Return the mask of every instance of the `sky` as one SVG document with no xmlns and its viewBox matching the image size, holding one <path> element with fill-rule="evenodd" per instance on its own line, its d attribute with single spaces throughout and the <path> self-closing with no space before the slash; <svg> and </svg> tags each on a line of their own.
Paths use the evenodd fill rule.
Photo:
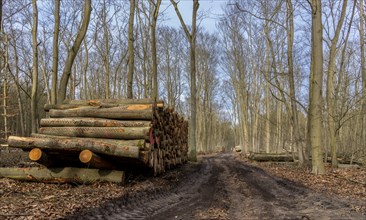
<svg viewBox="0 0 366 220">
<path fill-rule="evenodd" d="M 204 27 L 204 29 L 212 33 L 216 32 L 216 22 L 221 15 L 223 14 L 222 7 L 223 6 L 228 3 L 228 0 L 199 0 L 200 5 L 198 11 L 199 15 L 203 15 L 203 21 L 197 21 L 200 27 Z M 181 27 L 181 25 L 173 7 L 170 2 L 170 0 L 163 0 L 160 10 L 162 12 L 165 14 L 164 19 L 164 24 L 173 26 L 174 27 Z M 188 26 L 192 25 L 191 24 L 192 16 L 192 8 L 193 0 L 180 0 L 178 6 L 183 18 Z"/>
</svg>

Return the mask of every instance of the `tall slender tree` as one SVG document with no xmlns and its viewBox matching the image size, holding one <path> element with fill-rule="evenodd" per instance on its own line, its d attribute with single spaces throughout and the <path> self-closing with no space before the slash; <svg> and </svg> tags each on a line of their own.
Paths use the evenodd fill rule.
<svg viewBox="0 0 366 220">
<path fill-rule="evenodd" d="M 152 58 L 153 64 L 152 62 L 153 72 L 152 70 L 153 78 L 153 97 L 154 99 L 158 99 L 158 89 L 157 70 L 157 58 L 156 39 L 156 29 L 157 21 L 159 13 L 159 10 L 162 0 L 157 0 L 157 2 L 152 4 L 154 4 L 154 10 L 151 27 L 151 42 Z"/>
<path fill-rule="evenodd" d="M 339 37 L 341 32 L 346 15 L 347 6 L 348 0 L 344 0 L 343 2 L 341 14 L 336 28 L 334 34 L 333 38 L 331 39 L 329 56 L 327 76 L 326 94 L 327 110 L 328 133 L 330 149 L 331 149 L 332 167 L 335 168 L 338 166 L 336 152 L 337 154 L 336 137 L 336 121 L 335 123 L 336 112 L 335 99 L 337 99 L 338 94 L 334 94 L 334 82 L 336 69 L 336 65 L 337 49 Z"/>
<path fill-rule="evenodd" d="M 62 103 L 66 97 L 66 94 L 68 82 L 70 77 L 73 64 L 76 56 L 79 50 L 80 46 L 83 41 L 88 28 L 89 23 L 92 9 L 91 0 L 85 0 L 83 18 L 81 26 L 78 32 L 72 47 L 69 49 L 62 76 L 60 82 L 57 101 L 58 103 Z"/>
<path fill-rule="evenodd" d="M 299 126 L 299 120 L 296 99 L 294 71 L 293 56 L 294 32 L 294 11 L 293 7 L 292 0 L 286 0 L 286 12 L 287 18 L 286 18 L 287 48 L 287 55 L 288 71 L 289 91 L 291 110 L 291 118 L 292 134 L 295 141 L 294 142 L 296 146 L 298 151 L 299 163 L 300 166 L 304 165 L 308 159 L 305 153 L 305 149 L 301 140 L 301 136 Z"/>
<path fill-rule="evenodd" d="M 135 9 L 135 0 L 130 0 L 130 11 L 128 29 L 128 72 L 127 91 L 127 98 L 133 98 L 133 78 L 135 65 L 134 52 L 134 29 Z"/>
<path fill-rule="evenodd" d="M 365 35 L 364 27 L 365 23 L 364 18 L 364 0 L 360 0 L 359 6 L 359 10 L 360 16 L 359 14 L 360 19 L 359 24 L 360 46 L 361 58 L 361 65 L 362 85 L 362 96 L 361 117 L 362 126 L 361 129 L 361 143 L 363 143 L 363 149 L 366 153 L 366 70 L 365 49 L 365 39 L 364 35 Z"/>
<path fill-rule="evenodd" d="M 31 123 L 32 133 L 35 133 L 37 130 L 37 103 L 38 81 L 38 43 L 37 39 L 38 19 L 38 15 L 37 0 L 32 0 L 33 12 L 33 17 L 32 38 L 32 48 L 33 52 L 32 73 L 32 81 L 31 102 Z"/>
<path fill-rule="evenodd" d="M 52 77 L 51 96 L 51 103 L 56 105 L 57 101 L 57 91 L 58 73 L 58 69 L 59 49 L 59 40 L 60 18 L 60 0 L 56 0 L 54 1 L 55 5 L 55 9 L 54 16 L 55 21 L 54 26 L 53 45 L 53 52 L 52 71 Z"/>
<path fill-rule="evenodd" d="M 323 68 L 323 56 L 322 35 L 323 31 L 322 20 L 322 5 L 321 0 L 312 0 L 311 3 L 312 20 L 311 37 L 311 66 L 310 75 L 309 104 L 309 109 L 308 113 L 309 121 L 309 131 L 310 143 L 312 154 L 312 172 L 317 175 L 318 174 L 324 174 L 325 170 L 324 169 L 322 147 L 322 102 Z"/>
<path fill-rule="evenodd" d="M 189 30 L 184 21 L 180 12 L 178 8 L 178 3 L 174 0 L 170 0 L 173 6 L 185 33 L 190 45 L 190 104 L 191 104 L 190 108 L 189 131 L 189 150 L 190 148 L 189 157 L 190 161 L 197 161 L 196 148 L 196 113 L 197 109 L 196 98 L 196 57 L 196 46 L 197 24 L 197 13 L 199 6 L 199 0 L 193 0 L 192 22 L 191 33 Z"/>
</svg>

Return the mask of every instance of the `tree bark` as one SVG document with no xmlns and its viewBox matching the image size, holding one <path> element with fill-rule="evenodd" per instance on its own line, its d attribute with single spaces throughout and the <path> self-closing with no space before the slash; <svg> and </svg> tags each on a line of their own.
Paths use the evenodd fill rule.
<svg viewBox="0 0 366 220">
<path fill-rule="evenodd" d="M 103 118 L 112 119 L 135 120 L 133 119 L 140 120 L 151 120 L 153 116 L 152 113 L 152 109 L 148 110 L 143 110 L 125 109 L 117 107 L 111 108 L 95 108 L 89 107 L 91 108 L 82 108 L 63 110 L 59 110 L 51 109 L 49 112 L 50 117 L 91 117 Z"/>
<path fill-rule="evenodd" d="M 119 108 L 127 110 L 147 110 L 151 109 L 155 106 L 154 104 L 128 104 L 108 103 L 94 103 L 92 104 L 87 104 L 83 105 L 77 104 L 58 104 L 54 105 L 50 104 L 45 104 L 44 109 L 46 111 L 48 111 L 52 109 L 60 110 L 64 110 L 80 108 L 107 108 L 119 107 Z M 156 107 L 161 108 L 163 108 L 163 103 L 159 103 L 155 105 Z"/>
<path fill-rule="evenodd" d="M 331 43 L 329 55 L 328 70 L 327 74 L 326 97 L 327 105 L 328 133 L 330 149 L 331 149 L 332 165 L 333 168 L 337 168 L 338 163 L 336 153 L 337 155 L 337 145 L 336 138 L 337 140 L 336 121 L 336 112 L 335 99 L 338 99 L 338 94 L 335 94 L 334 85 L 334 81 L 336 69 L 337 46 L 340 34 L 345 18 L 348 0 L 343 0 L 342 10 L 334 35 L 333 39 L 331 39 Z"/>
<path fill-rule="evenodd" d="M 43 127 L 39 129 L 39 133 L 42 134 L 59 136 L 80 137 L 97 138 L 120 139 L 128 140 L 139 139 L 144 139 L 149 140 L 149 135 L 150 127 Z"/>
<path fill-rule="evenodd" d="M 130 0 L 130 13 L 129 17 L 128 36 L 128 52 L 129 56 L 128 61 L 128 72 L 127 91 L 127 98 L 133 98 L 133 83 L 134 65 L 134 39 L 134 27 L 135 7 L 135 0 Z"/>
<path fill-rule="evenodd" d="M 80 161 L 88 166 L 88 167 L 100 169 L 106 169 L 113 170 L 117 168 L 112 164 L 98 155 L 89 150 L 82 150 L 84 151 L 80 152 L 79 157 Z"/>
<path fill-rule="evenodd" d="M 107 13 L 106 0 L 104 0 L 103 3 L 103 25 L 105 49 L 104 54 L 105 75 L 106 84 L 105 85 L 105 98 L 108 99 L 110 98 L 110 65 L 109 54 L 110 50 L 109 41 L 109 33 L 107 21 Z"/>
<path fill-rule="evenodd" d="M 21 133 L 20 131 L 21 136 L 25 136 L 25 131 L 24 114 L 23 105 L 24 105 L 21 98 L 21 89 L 19 73 L 19 62 L 18 51 L 16 41 L 14 41 L 12 46 L 13 46 L 14 51 L 15 67 L 15 74 L 14 79 L 16 86 L 17 99 L 19 110 L 20 129 Z"/>
<path fill-rule="evenodd" d="M 153 99 L 157 100 L 159 95 L 158 93 L 158 89 L 157 70 L 157 62 L 156 35 L 156 26 L 159 13 L 159 10 L 162 0 L 157 0 L 156 4 L 155 5 L 153 17 L 152 21 L 151 32 L 151 38 L 152 36 L 151 43 L 151 47 L 153 66 L 153 90 Z"/>
<path fill-rule="evenodd" d="M 41 168 L 36 167 L 32 168 L 0 168 L 0 177 L 21 180 L 42 182 L 53 183 L 70 183 L 91 184 L 98 181 L 103 181 L 123 184 L 124 180 L 124 172 L 115 170 L 111 171 L 94 169 L 74 168 L 69 167 L 61 168 Z"/>
<path fill-rule="evenodd" d="M 197 13 L 199 6 L 199 0 L 193 0 L 192 24 L 191 33 L 189 31 L 179 11 L 177 3 L 173 0 L 171 0 L 172 5 L 173 4 L 174 8 L 182 26 L 188 40 L 190 44 L 190 98 L 190 117 L 189 122 L 190 120 L 189 133 L 189 147 L 190 151 L 188 156 L 190 161 L 197 161 L 196 146 L 196 114 L 197 108 L 196 91 L 197 93 L 196 84 L 196 59 L 195 55 L 196 45 L 196 39 L 197 27 L 196 25 Z"/>
<path fill-rule="evenodd" d="M 38 43 L 37 39 L 38 19 L 38 15 L 37 2 L 36 0 L 32 0 L 33 12 L 33 16 L 32 37 L 32 48 L 33 52 L 32 73 L 32 81 L 31 102 L 31 124 L 32 132 L 36 133 L 37 129 L 37 103 L 38 81 Z"/>
<path fill-rule="evenodd" d="M 267 20 L 265 25 L 266 43 L 266 47 L 265 54 L 266 58 L 265 65 L 265 76 L 266 80 L 265 91 L 265 104 L 266 108 L 265 127 L 265 139 L 266 153 L 270 153 L 270 140 L 271 136 L 270 131 L 270 110 L 271 112 L 270 105 L 270 82 L 269 84 L 270 76 L 270 69 L 271 65 L 270 60 L 270 54 L 269 35 L 269 31 L 268 22 Z"/>
<path fill-rule="evenodd" d="M 299 166 L 302 166 L 306 164 L 308 160 L 308 156 L 306 156 L 305 151 L 305 147 L 301 138 L 301 131 L 300 133 L 298 114 L 296 100 L 295 79 L 294 75 L 293 54 L 294 32 L 294 12 L 292 2 L 292 0 L 286 0 L 287 11 L 287 30 L 286 28 L 287 34 L 287 52 L 288 72 L 289 88 L 291 112 L 291 116 L 292 134 L 296 148 L 297 148 L 299 160 Z"/>
<path fill-rule="evenodd" d="M 361 117 L 361 121 L 362 125 L 361 132 L 361 140 L 363 151 L 366 152 L 366 73 L 365 52 L 365 39 L 364 34 L 365 36 L 364 25 L 364 0 L 360 0 L 360 25 L 359 29 L 360 37 L 360 44 L 361 60 L 361 64 L 362 84 L 362 105 L 361 110 L 362 108 Z"/>
<path fill-rule="evenodd" d="M 153 104 L 157 103 L 157 104 L 159 108 L 159 104 L 164 105 L 164 103 L 162 100 L 146 99 L 105 99 L 107 100 L 100 99 L 97 99 L 93 100 L 66 100 L 62 103 L 67 104 L 73 104 L 84 105 L 99 106 L 105 104 L 103 103 L 114 104 Z"/>
<path fill-rule="evenodd" d="M 312 172 L 317 175 L 325 173 L 323 161 L 322 144 L 322 92 L 323 70 L 323 58 L 322 35 L 323 30 L 322 23 L 322 9 L 321 0 L 312 0 L 312 37 L 311 66 L 309 100 L 309 110 L 308 114 L 309 120 L 309 128 L 310 144 L 312 152 Z"/>
<path fill-rule="evenodd" d="M 55 5 L 55 11 L 54 15 L 55 21 L 54 26 L 53 45 L 53 52 L 52 71 L 52 76 L 51 95 L 51 104 L 56 104 L 57 102 L 57 91 L 58 73 L 58 69 L 59 49 L 59 38 L 60 18 L 60 0 L 56 0 L 54 1 Z"/>
<path fill-rule="evenodd" d="M 4 59 L 5 57 L 4 63 L 4 67 L 0 65 L 0 71 L 3 72 L 3 78 L 4 76 L 3 83 L 3 105 L 4 133 L 4 139 L 6 140 L 8 137 L 8 115 L 7 111 L 8 107 L 8 103 L 7 101 L 9 97 L 8 96 L 8 75 L 9 55 L 9 47 L 8 36 L 4 34 L 5 42 L 4 41 L 5 49 L 5 54 Z M 0 35 L 2 34 L 0 31 Z"/>
<path fill-rule="evenodd" d="M 11 136 L 8 139 L 9 148 L 10 147 L 20 148 L 26 150 L 30 150 L 34 148 L 38 148 L 42 150 L 54 150 L 70 152 L 79 152 L 85 149 L 88 149 L 96 153 L 120 157 L 135 158 L 139 158 L 139 151 L 140 147 L 138 146 L 125 145 L 126 141 L 108 140 L 103 139 L 81 138 L 63 138 L 65 137 L 57 138 L 53 137 L 49 138 L 21 137 Z"/>
<path fill-rule="evenodd" d="M 107 119 L 93 118 L 43 118 L 45 119 L 41 119 L 40 124 L 43 127 L 150 127 L 151 125 L 151 121 L 136 121 L 114 120 Z"/>
<path fill-rule="evenodd" d="M 293 156 L 290 154 L 281 154 L 263 153 L 252 153 L 249 155 L 249 159 L 259 162 L 266 162 L 270 161 L 277 162 L 293 162 Z"/>
<path fill-rule="evenodd" d="M 87 31 L 90 19 L 91 11 L 92 11 L 91 0 L 85 0 L 84 10 L 84 14 L 81 27 L 78 32 L 73 45 L 68 52 L 68 53 L 63 72 L 60 82 L 58 93 L 57 103 L 61 103 L 65 100 L 66 96 L 67 87 L 71 72 L 72 67 L 76 56 Z"/>
</svg>

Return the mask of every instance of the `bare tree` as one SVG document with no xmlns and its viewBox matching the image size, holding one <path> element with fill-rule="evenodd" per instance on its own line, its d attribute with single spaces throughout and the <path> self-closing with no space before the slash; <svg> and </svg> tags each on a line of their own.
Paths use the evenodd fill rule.
<svg viewBox="0 0 366 220">
<path fill-rule="evenodd" d="M 329 57 L 327 76 L 326 94 L 328 127 L 328 133 L 330 149 L 331 149 L 332 167 L 335 168 L 338 166 L 337 161 L 336 131 L 335 116 L 336 118 L 335 101 L 337 95 L 339 95 L 334 93 L 334 81 L 336 69 L 336 63 L 337 49 L 339 37 L 342 29 L 343 24 L 345 19 L 348 0 L 344 0 L 343 2 L 341 14 L 336 28 L 334 34 L 333 38 L 331 39 Z"/>
<path fill-rule="evenodd" d="M 185 23 L 178 8 L 178 3 L 173 0 L 170 0 L 174 7 L 176 13 L 179 19 L 190 45 L 190 87 L 191 85 L 190 92 L 190 101 L 191 105 L 190 108 L 190 112 L 189 141 L 189 146 L 190 150 L 189 155 L 189 159 L 192 161 L 197 161 L 196 148 L 196 111 L 197 109 L 196 100 L 196 53 L 195 55 L 196 45 L 196 40 L 197 26 L 196 21 L 197 17 L 197 13 L 199 6 L 199 0 L 193 0 L 192 22 L 191 33 L 190 33 L 188 28 Z"/>
<path fill-rule="evenodd" d="M 60 82 L 57 101 L 58 103 L 62 103 L 64 100 L 66 96 L 67 87 L 69 79 L 71 74 L 71 70 L 76 56 L 87 31 L 90 19 L 91 11 L 92 11 L 91 0 L 85 0 L 84 9 L 84 13 L 83 17 L 82 24 L 78 32 L 72 47 L 68 50 L 67 58 L 63 72 Z"/>
</svg>

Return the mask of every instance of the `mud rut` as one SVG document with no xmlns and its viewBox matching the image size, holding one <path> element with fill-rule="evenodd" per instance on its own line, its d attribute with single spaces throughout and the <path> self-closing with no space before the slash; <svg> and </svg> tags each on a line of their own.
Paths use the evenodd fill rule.
<svg viewBox="0 0 366 220">
<path fill-rule="evenodd" d="M 216 156 L 204 157 L 202 162 L 187 169 L 181 168 L 184 176 L 179 182 L 174 183 L 168 188 L 151 188 L 138 193 L 133 193 L 108 202 L 96 209 L 85 210 L 68 217 L 65 219 L 365 219 L 366 216 L 352 212 L 350 202 L 340 198 L 336 198 L 312 191 L 304 187 L 287 180 L 275 177 L 258 168 L 249 165 L 235 159 L 233 155 L 222 154 Z"/>
</svg>

